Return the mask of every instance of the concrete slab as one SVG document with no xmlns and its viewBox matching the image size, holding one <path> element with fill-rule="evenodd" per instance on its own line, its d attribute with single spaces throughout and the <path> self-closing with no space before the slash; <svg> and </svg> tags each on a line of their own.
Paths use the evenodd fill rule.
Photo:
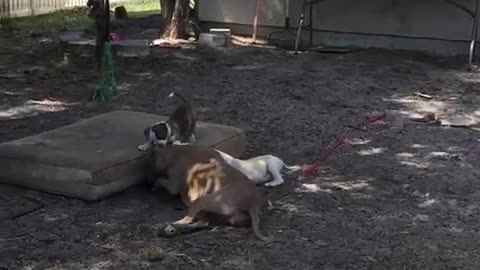
<svg viewBox="0 0 480 270">
<path fill-rule="evenodd" d="M 217 47 L 226 46 L 227 44 L 227 40 L 225 35 L 224 34 L 210 33 L 201 33 L 198 40 L 198 45 L 203 46 L 215 48 Z"/>
<path fill-rule="evenodd" d="M 228 28 L 210 28 L 209 31 L 209 33 L 221 34 L 229 36 L 230 34 L 231 36 L 231 30 Z"/>
<path fill-rule="evenodd" d="M 143 131 L 146 126 L 157 121 L 166 120 L 167 117 L 133 111 L 114 111 L 36 135 L 0 144 L 0 183 L 17 185 L 42 191 L 89 200 L 97 200 L 123 190 L 130 186 L 140 182 L 143 178 L 143 169 L 145 153 L 139 152 L 136 147 L 144 142 Z M 240 129 L 204 122 L 197 122 L 197 144 L 216 148 L 237 157 L 241 156 L 245 150 L 246 140 L 244 133 Z"/>
<path fill-rule="evenodd" d="M 149 41 L 145 39 L 125 39 L 127 40 L 122 40 L 112 41 L 111 44 L 116 53 L 116 55 L 124 57 L 135 57 L 148 56 L 150 53 Z"/>
<path fill-rule="evenodd" d="M 68 30 L 70 31 L 65 31 L 61 33 L 59 38 L 61 42 L 71 42 L 76 41 L 83 40 L 82 35 L 84 34 L 84 30 Z"/>
</svg>

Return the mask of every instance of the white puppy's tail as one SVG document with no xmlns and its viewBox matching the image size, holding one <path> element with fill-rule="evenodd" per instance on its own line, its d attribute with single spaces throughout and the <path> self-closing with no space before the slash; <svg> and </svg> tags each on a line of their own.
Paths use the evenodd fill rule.
<svg viewBox="0 0 480 270">
<path fill-rule="evenodd" d="M 289 171 L 287 172 L 288 174 L 302 170 L 303 167 L 298 165 L 289 166 L 285 164 L 284 165 L 284 169 L 285 168 Z"/>
<path fill-rule="evenodd" d="M 187 103 L 186 99 L 180 94 L 176 92 L 171 92 L 168 97 L 170 98 L 174 97 L 178 97 L 179 98 L 185 103 Z"/>
<path fill-rule="evenodd" d="M 215 149 L 215 151 L 217 151 L 224 160 L 226 162 L 229 164 L 231 164 L 231 162 L 236 158 L 234 158 L 226 153 L 223 152 L 219 150 Z"/>
</svg>

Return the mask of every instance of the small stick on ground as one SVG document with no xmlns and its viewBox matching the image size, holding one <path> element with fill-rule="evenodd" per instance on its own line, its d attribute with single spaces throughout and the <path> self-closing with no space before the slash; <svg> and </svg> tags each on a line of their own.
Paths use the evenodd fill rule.
<svg viewBox="0 0 480 270">
<path fill-rule="evenodd" d="M 422 93 L 417 91 L 417 92 L 414 93 L 416 96 L 427 99 L 431 99 L 434 98 L 430 95 Z"/>
<path fill-rule="evenodd" d="M 25 216 L 38 210 L 44 207 L 44 205 L 39 205 L 29 210 L 16 215 L 10 218 L 13 220 L 14 220 L 21 217 Z"/>
<path fill-rule="evenodd" d="M 343 125 L 346 127 L 354 129 L 360 131 L 367 131 L 367 128 L 365 127 L 361 127 L 359 128 L 352 125 Z"/>
</svg>

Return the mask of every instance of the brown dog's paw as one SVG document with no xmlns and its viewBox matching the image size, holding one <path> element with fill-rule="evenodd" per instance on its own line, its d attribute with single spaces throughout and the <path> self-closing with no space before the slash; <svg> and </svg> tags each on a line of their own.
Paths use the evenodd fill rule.
<svg viewBox="0 0 480 270">
<path fill-rule="evenodd" d="M 267 235 L 269 236 L 259 233 L 255 233 L 255 238 L 261 242 L 267 243 L 272 242 L 275 240 L 273 236 Z"/>
<path fill-rule="evenodd" d="M 171 224 L 168 224 L 162 228 L 158 233 L 158 236 L 161 237 L 171 238 L 175 236 L 179 235 L 179 231 Z"/>
</svg>

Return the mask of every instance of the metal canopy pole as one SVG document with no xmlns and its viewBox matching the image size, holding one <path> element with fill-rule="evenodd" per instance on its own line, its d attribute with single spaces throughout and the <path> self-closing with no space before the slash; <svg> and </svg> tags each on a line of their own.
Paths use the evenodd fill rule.
<svg viewBox="0 0 480 270">
<path fill-rule="evenodd" d="M 294 35 L 292 36 L 296 37 L 296 33 L 291 31 L 290 28 L 290 0 L 284 0 L 285 8 L 284 24 L 283 29 L 278 31 L 274 31 L 269 34 L 267 39 L 269 43 L 270 42 L 271 42 L 273 34 L 274 35 L 284 33 Z"/>
<path fill-rule="evenodd" d="M 479 0 L 476 0 L 475 2 L 474 17 L 472 29 L 472 36 L 470 44 L 469 53 L 468 63 L 469 65 L 469 69 L 474 69 L 474 62 L 475 52 L 476 42 L 478 34 L 478 25 L 479 15 L 478 11 L 479 7 Z"/>
<path fill-rule="evenodd" d="M 480 17 L 479 10 L 479 0 L 475 0 L 475 4 L 473 12 L 469 9 L 453 0 L 444 0 L 448 3 L 460 9 L 468 14 L 473 17 L 473 21 L 471 39 L 469 50 L 469 56 L 468 61 L 469 69 L 475 69 L 476 67 L 474 64 L 475 52 L 476 44 L 478 36 L 479 18 Z M 309 21 L 310 27 L 309 40 L 310 46 L 312 46 L 313 34 L 312 36 L 313 20 L 313 4 L 325 1 L 325 0 L 307 0 L 303 0 L 302 11 L 300 15 L 299 24 L 295 41 L 295 46 L 294 53 L 298 55 L 298 50 L 300 38 L 302 30 L 305 17 L 305 10 L 308 1 L 310 5 L 309 14 L 310 16 Z"/>
<path fill-rule="evenodd" d="M 260 9 L 261 0 L 256 0 L 256 10 L 253 23 L 252 44 L 256 42 L 257 33 L 258 23 L 258 16 Z"/>
<path fill-rule="evenodd" d="M 290 0 L 285 0 L 285 27 L 286 29 L 290 28 Z"/>
<path fill-rule="evenodd" d="M 309 6 L 309 46 L 312 47 L 313 45 L 313 5 L 316 4 L 312 0 Z"/>
<path fill-rule="evenodd" d="M 295 54 L 298 54 L 298 50 L 300 38 L 302 30 L 305 17 L 305 12 L 307 5 L 311 5 L 309 7 L 309 46 L 311 47 L 313 44 L 313 16 L 314 18 L 313 11 L 313 5 L 326 1 L 327 0 L 304 0 L 303 2 L 301 15 L 300 16 L 299 24 L 296 37 L 295 44 Z"/>
<path fill-rule="evenodd" d="M 304 16 L 305 10 L 307 3 L 308 0 L 304 0 L 302 6 L 302 11 L 300 17 L 299 24 L 295 41 L 295 45 L 294 52 L 296 54 L 298 54 L 298 50 L 300 38 L 304 21 Z"/>
<path fill-rule="evenodd" d="M 475 4 L 474 9 L 473 11 L 463 5 L 459 3 L 454 0 L 444 0 L 448 3 L 471 16 L 473 20 L 472 27 L 472 31 L 470 45 L 469 49 L 468 68 L 470 70 L 472 70 L 476 68 L 474 64 L 476 42 L 478 34 L 479 12 L 479 0 L 475 0 Z"/>
</svg>

